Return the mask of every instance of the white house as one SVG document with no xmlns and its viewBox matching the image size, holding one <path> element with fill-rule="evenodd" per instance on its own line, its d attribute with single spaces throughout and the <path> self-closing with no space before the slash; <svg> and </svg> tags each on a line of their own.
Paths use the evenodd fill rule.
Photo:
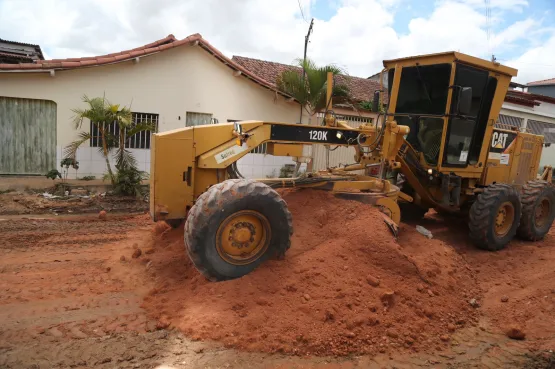
<svg viewBox="0 0 555 369">
<path fill-rule="evenodd" d="M 555 166 L 555 134 L 555 98 L 548 96 L 531 93 L 514 89 L 510 89 L 507 94 L 500 113 L 499 119 L 499 123 L 507 125 L 513 126 L 519 129 L 544 136 L 544 142 L 547 146 L 543 148 L 540 164 L 540 167 L 547 165 Z"/>
<path fill-rule="evenodd" d="M 135 120 L 153 122 L 162 131 L 198 124 L 250 119 L 294 123 L 299 121 L 300 106 L 295 100 L 277 91 L 274 84 L 266 81 L 225 56 L 198 34 L 179 40 L 172 35 L 139 48 L 102 56 L 56 60 L 38 60 L 32 63 L 0 64 L 0 174 L 43 174 L 53 168 L 58 168 L 63 157 L 63 148 L 78 137 L 78 132 L 72 126 L 72 109 L 83 107 L 82 97 L 86 94 L 90 97 L 105 96 L 110 102 L 130 106 Z M 241 160 L 241 169 L 250 177 L 262 177 L 278 172 L 284 164 L 293 163 L 291 158 L 252 154 Z M 80 166 L 77 176 L 92 175 L 101 177 L 105 170 L 105 163 L 98 151 L 98 140 L 93 138 L 79 149 L 77 156 Z M 139 169 L 148 171 L 150 164 L 150 137 L 144 134 L 133 138 L 130 147 L 138 161 Z M 92 126 L 86 121 L 81 130 L 90 130 Z"/>
</svg>

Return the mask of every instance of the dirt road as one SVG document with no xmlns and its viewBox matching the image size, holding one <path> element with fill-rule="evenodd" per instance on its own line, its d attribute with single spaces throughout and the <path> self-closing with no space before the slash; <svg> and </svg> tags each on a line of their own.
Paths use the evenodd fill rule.
<svg viewBox="0 0 555 369">
<path fill-rule="evenodd" d="M 407 254 L 417 260 L 429 243 L 456 252 L 463 260 L 463 265 L 476 284 L 477 295 L 468 297 L 477 299 L 477 323 L 467 325 L 453 333 L 448 344 L 419 351 L 395 350 L 370 356 L 326 357 L 307 357 L 243 352 L 223 347 L 219 343 L 195 341 L 157 319 L 150 319 L 152 312 L 144 309 L 144 299 L 163 283 L 168 288 L 178 288 L 176 281 L 163 278 L 188 262 L 185 252 L 173 244 L 162 250 L 159 242 L 161 231 L 167 237 L 179 239 L 181 230 L 155 229 L 147 215 L 111 217 L 105 222 L 92 217 L 74 217 L 59 219 L 0 219 L 0 368 L 130 367 L 217 368 L 299 367 L 351 368 L 386 367 L 524 367 L 547 368 L 554 363 L 549 351 L 555 346 L 555 229 L 539 243 L 512 242 L 508 249 L 495 253 L 478 251 L 468 243 L 465 225 L 456 219 L 444 220 L 437 215 L 428 216 L 421 224 L 432 231 L 435 239 L 427 240 L 414 230 L 414 224 L 403 224 L 398 242 Z M 526 340 L 516 341 L 506 337 L 505 330 L 515 325 L 526 333 Z M 157 255 L 172 255 L 165 263 L 158 263 Z M 138 247 L 142 255 L 132 258 Z"/>
</svg>

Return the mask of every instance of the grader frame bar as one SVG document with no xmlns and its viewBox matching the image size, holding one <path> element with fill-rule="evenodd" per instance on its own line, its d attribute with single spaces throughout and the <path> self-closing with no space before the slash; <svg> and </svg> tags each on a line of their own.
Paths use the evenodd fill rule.
<svg viewBox="0 0 555 369">
<path fill-rule="evenodd" d="M 364 201 L 382 207 L 385 213 L 398 223 L 400 219 L 400 212 L 396 204 L 398 189 L 387 181 L 382 179 L 348 173 L 357 170 L 364 169 L 366 165 L 377 164 L 397 169 L 399 165 L 395 159 L 398 151 L 403 143 L 403 136 L 408 133 L 408 128 L 390 121 L 380 128 L 368 124 L 355 129 L 340 123 L 334 126 L 315 126 L 257 121 L 245 121 L 236 123 L 200 126 L 156 134 L 153 141 L 151 161 L 151 215 L 154 220 L 177 220 L 186 218 L 187 211 L 207 188 L 226 179 L 234 178 L 233 171 L 228 170 L 242 157 L 261 144 L 268 143 L 270 151 L 278 155 L 302 157 L 307 144 L 321 144 L 333 146 L 354 146 L 356 154 L 354 159 L 358 164 L 333 171 L 312 176 L 311 180 L 303 179 L 258 179 L 274 187 L 290 186 L 319 188 L 340 192 L 360 192 Z M 171 158 L 179 158 L 179 160 L 167 160 Z"/>
</svg>

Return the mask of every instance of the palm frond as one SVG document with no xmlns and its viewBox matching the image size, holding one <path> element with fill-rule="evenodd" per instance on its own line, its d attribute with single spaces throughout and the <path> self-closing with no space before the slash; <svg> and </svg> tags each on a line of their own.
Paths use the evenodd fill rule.
<svg viewBox="0 0 555 369">
<path fill-rule="evenodd" d="M 281 91 L 286 93 L 294 98 L 298 101 L 303 105 L 308 103 L 307 99 L 308 95 L 307 85 L 302 79 L 302 74 L 297 71 L 293 70 L 287 70 L 282 73 L 278 78 L 276 82 L 277 86 Z"/>
<path fill-rule="evenodd" d="M 126 140 L 129 139 L 136 134 L 142 132 L 147 131 L 154 132 L 156 128 L 155 124 L 144 122 L 135 125 L 129 128 L 126 132 Z"/>
<path fill-rule="evenodd" d="M 81 132 L 77 135 L 80 137 L 76 140 L 67 145 L 64 149 L 64 156 L 67 157 L 75 159 L 78 148 L 84 143 L 90 140 L 92 135 L 88 132 Z"/>
<path fill-rule="evenodd" d="M 114 153 L 114 157 L 116 161 L 116 167 L 119 171 L 131 168 L 136 168 L 137 162 L 135 158 L 132 153 L 123 146 L 117 148 L 116 152 Z"/>
</svg>

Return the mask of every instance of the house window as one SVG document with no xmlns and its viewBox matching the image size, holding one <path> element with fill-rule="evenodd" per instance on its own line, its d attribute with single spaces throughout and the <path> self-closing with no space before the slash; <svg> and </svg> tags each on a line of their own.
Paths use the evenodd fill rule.
<svg viewBox="0 0 555 369">
<path fill-rule="evenodd" d="M 205 125 L 218 123 L 217 119 L 213 118 L 212 114 L 192 112 L 187 112 L 186 115 L 186 127 L 196 126 L 201 125 Z"/>
<path fill-rule="evenodd" d="M 148 131 L 143 131 L 133 135 L 132 137 L 128 137 L 125 144 L 125 148 L 138 149 L 150 149 L 152 132 Z M 159 114 L 147 113 L 132 112 L 132 127 L 138 124 L 147 123 L 154 125 L 156 133 L 158 130 Z M 91 135 L 90 144 L 91 147 L 100 147 L 102 144 L 101 136 L 97 125 L 90 122 L 90 131 Z M 119 135 L 119 126 L 116 121 L 106 125 L 106 130 L 111 134 L 118 139 Z"/>
</svg>

